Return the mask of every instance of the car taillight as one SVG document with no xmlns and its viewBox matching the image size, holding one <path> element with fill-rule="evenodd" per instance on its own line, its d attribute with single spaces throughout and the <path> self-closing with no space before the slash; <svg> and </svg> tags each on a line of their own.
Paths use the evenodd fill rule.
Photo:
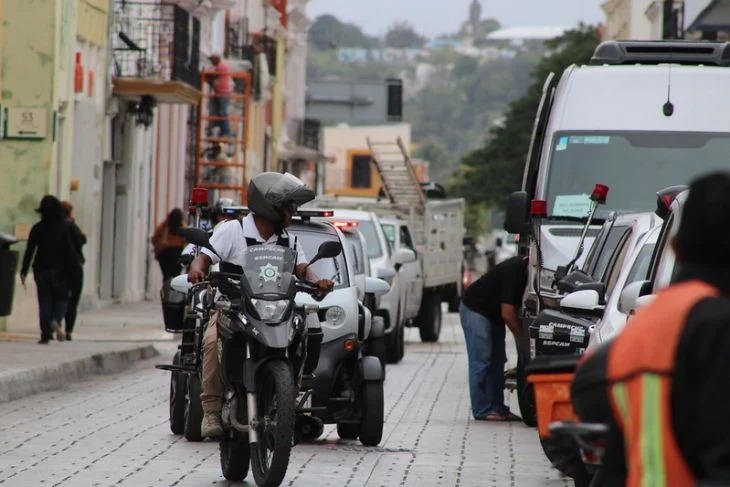
<svg viewBox="0 0 730 487">
<path fill-rule="evenodd" d="M 336 221 L 332 223 L 337 227 L 340 228 L 353 228 L 358 226 L 358 222 L 356 221 Z"/>
</svg>

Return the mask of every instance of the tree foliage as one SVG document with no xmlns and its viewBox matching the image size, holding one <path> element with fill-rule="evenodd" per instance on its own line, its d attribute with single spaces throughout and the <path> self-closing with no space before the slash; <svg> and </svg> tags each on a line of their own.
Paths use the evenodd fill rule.
<svg viewBox="0 0 730 487">
<path fill-rule="evenodd" d="M 426 41 L 426 38 L 418 34 L 410 23 L 404 21 L 400 21 L 394 23 L 388 30 L 385 36 L 384 40 L 387 47 L 400 49 L 417 48 L 422 48 Z"/>
<path fill-rule="evenodd" d="M 539 58 L 537 54 L 525 52 L 510 60 L 493 60 L 485 62 L 449 51 L 453 54 L 448 58 L 451 62 L 440 70 L 416 96 L 405 104 L 405 119 L 412 124 L 414 140 L 421 141 L 428 140 L 437 141 L 445 150 L 448 157 L 440 170 L 431 173 L 432 179 L 444 183 L 456 168 L 460 156 L 479 147 L 483 142 L 488 129 L 499 119 L 509 102 L 523 95 L 529 84 L 529 74 Z"/>
<path fill-rule="evenodd" d="M 355 24 L 341 22 L 334 15 L 326 14 L 317 17 L 310 28 L 309 33 L 309 44 L 319 51 L 324 51 L 338 48 L 339 47 L 362 48 L 371 48 L 376 46 L 380 43 L 378 39 L 367 35 Z"/>
<path fill-rule="evenodd" d="M 531 73 L 531 83 L 525 95 L 509 104 L 503 123 L 493 127 L 489 132 L 484 146 L 467 153 L 461 160 L 458 171 L 451 185 L 451 191 L 464 196 L 470 204 L 487 204 L 491 206 L 503 206 L 509 193 L 520 188 L 526 156 L 529 146 L 534 120 L 539 104 L 545 79 L 552 72 L 559 76 L 569 65 L 587 63 L 599 41 L 596 29 L 591 26 L 580 25 L 577 29 L 571 30 L 561 36 L 546 43 L 551 54 L 540 61 Z"/>
</svg>

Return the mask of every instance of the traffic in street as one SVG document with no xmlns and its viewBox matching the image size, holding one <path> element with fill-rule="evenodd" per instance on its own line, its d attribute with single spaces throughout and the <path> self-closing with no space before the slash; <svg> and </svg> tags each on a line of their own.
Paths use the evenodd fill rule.
<svg viewBox="0 0 730 487">
<path fill-rule="evenodd" d="M 320 440 L 295 446 L 283 485 L 298 486 L 440 486 L 562 486 L 570 484 L 548 463 L 535 439 L 534 430 L 518 422 L 480 422 L 470 417 L 465 348 L 457 314 L 444 314 L 444 325 L 439 343 L 421 344 L 416 330 L 406 331 L 406 355 L 400 363 L 389 367 L 385 387 L 385 423 L 382 443 L 376 447 L 365 447 L 355 440 L 339 440 L 334 426 L 327 426 Z M 168 421 L 169 374 L 154 368 L 155 364 L 171 360 L 173 343 L 155 342 L 162 355 L 154 359 L 138 362 L 124 373 L 97 376 L 58 391 L 44 393 L 0 405 L 0 485 L 93 486 L 181 486 L 230 485 L 221 475 L 217 441 L 191 442 L 170 432 Z M 243 485 L 254 485 L 250 479 Z"/>
</svg>

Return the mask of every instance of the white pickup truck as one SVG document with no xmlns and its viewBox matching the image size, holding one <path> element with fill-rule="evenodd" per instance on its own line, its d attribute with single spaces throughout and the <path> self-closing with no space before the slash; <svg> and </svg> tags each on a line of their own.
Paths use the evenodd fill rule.
<svg viewBox="0 0 730 487">
<path fill-rule="evenodd" d="M 313 204 L 320 208 L 371 211 L 377 215 L 390 247 L 390 255 L 397 255 L 402 250 L 415 252 L 417 262 L 392 263 L 398 272 L 399 286 L 400 317 L 396 326 L 418 326 L 422 342 L 438 341 L 441 327 L 441 302 L 447 302 L 452 310 L 460 298 L 463 268 L 464 204 L 463 199 L 425 199 L 422 205 L 414 205 L 406 208 L 388 201 L 364 198 L 323 196 L 316 199 Z"/>
</svg>

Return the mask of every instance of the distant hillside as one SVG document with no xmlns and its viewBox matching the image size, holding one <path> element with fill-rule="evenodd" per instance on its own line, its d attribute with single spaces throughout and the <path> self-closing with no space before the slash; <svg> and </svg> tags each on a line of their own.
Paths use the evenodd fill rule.
<svg viewBox="0 0 730 487">
<path fill-rule="evenodd" d="M 470 39 L 470 27 L 466 22 L 456 33 L 429 40 L 407 23 L 395 23 L 382 38 L 368 36 L 356 25 L 341 22 L 331 14 L 316 18 L 310 29 L 307 75 L 309 80 L 339 79 L 344 80 L 383 80 L 389 77 L 403 78 L 406 98 L 405 119 L 413 125 L 414 142 L 420 145 L 415 155 L 431 162 L 431 179 L 445 183 L 456 170 L 459 161 L 463 155 L 483 145 L 489 129 L 500 121 L 508 104 L 525 93 L 529 83 L 529 74 L 541 57 L 541 45 L 535 44 L 515 47 L 506 42 L 486 42 L 486 34 L 501 27 L 493 18 L 482 21 L 479 28 L 482 39 Z"/>
</svg>

